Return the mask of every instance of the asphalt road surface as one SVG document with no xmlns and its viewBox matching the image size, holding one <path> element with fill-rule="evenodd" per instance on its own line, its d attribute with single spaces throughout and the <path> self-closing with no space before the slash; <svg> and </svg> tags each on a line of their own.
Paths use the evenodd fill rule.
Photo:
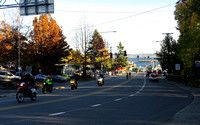
<svg viewBox="0 0 200 125">
<path fill-rule="evenodd" d="M 171 84 L 167 84 L 164 79 L 161 78 L 159 82 L 149 82 L 148 78 L 144 77 L 144 73 L 132 73 L 132 78 L 127 81 L 125 75 L 118 76 L 112 77 L 106 77 L 104 86 L 98 87 L 95 81 L 84 82 L 80 83 L 77 90 L 71 90 L 69 86 L 66 86 L 66 88 L 53 91 L 53 93 L 49 94 L 42 94 L 40 88 L 38 91 L 38 96 L 36 101 L 31 101 L 29 98 L 25 99 L 23 103 L 18 103 L 14 96 L 8 97 L 0 98 L 0 125 L 59 125 L 63 124 L 70 125 L 158 125 L 168 120 L 173 117 L 175 113 L 176 113 L 186 106 L 192 102 L 193 98 L 190 93 Z"/>
</svg>

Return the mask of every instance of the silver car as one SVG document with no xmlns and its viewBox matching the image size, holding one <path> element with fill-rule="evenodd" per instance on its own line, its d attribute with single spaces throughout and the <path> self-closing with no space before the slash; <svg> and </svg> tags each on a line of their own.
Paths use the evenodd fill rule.
<svg viewBox="0 0 200 125">
<path fill-rule="evenodd" d="M 1 84 L 3 82 L 8 82 L 16 80 L 20 80 L 22 78 L 18 76 L 16 76 L 10 72 L 5 70 L 0 70 L 0 80 Z"/>
</svg>

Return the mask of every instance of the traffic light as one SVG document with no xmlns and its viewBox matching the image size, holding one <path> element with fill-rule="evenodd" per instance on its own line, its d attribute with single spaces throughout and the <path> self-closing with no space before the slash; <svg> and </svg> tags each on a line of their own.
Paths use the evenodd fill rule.
<svg viewBox="0 0 200 125">
<path fill-rule="evenodd" d="M 150 58 L 150 56 L 146 57 L 149 58 Z"/>
<path fill-rule="evenodd" d="M 127 56 L 126 49 L 124 52 L 124 56 Z"/>
<path fill-rule="evenodd" d="M 110 54 L 110 58 L 113 58 L 113 56 L 111 52 Z"/>
<path fill-rule="evenodd" d="M 137 55 L 137 58 L 139 58 L 139 55 Z"/>
</svg>

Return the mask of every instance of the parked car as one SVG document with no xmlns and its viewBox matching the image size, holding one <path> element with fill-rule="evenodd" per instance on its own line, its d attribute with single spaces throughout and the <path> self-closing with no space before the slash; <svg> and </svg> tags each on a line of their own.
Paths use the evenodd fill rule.
<svg viewBox="0 0 200 125">
<path fill-rule="evenodd" d="M 149 82 L 154 81 L 155 81 L 159 82 L 159 78 L 158 74 L 154 73 L 150 73 L 149 76 Z"/>
<path fill-rule="evenodd" d="M 18 76 L 22 77 L 20 76 L 25 75 L 29 73 L 31 75 L 33 75 L 28 72 L 24 71 L 18 71 L 14 74 L 17 76 Z"/>
<path fill-rule="evenodd" d="M 102 75 L 103 74 L 104 75 L 108 75 L 108 72 L 107 71 L 103 71 Z"/>
<path fill-rule="evenodd" d="M 46 78 L 47 76 L 43 74 L 39 74 L 35 75 L 35 80 L 38 81 L 43 82 Z"/>
<path fill-rule="evenodd" d="M 64 83 L 62 82 L 67 82 L 67 79 L 63 77 L 60 75 L 51 75 L 51 80 L 52 78 L 53 82 L 59 82 Z"/>
<path fill-rule="evenodd" d="M 5 82 L 9 82 L 18 80 L 22 79 L 20 78 L 22 77 L 16 76 L 10 72 L 5 70 L 0 70 L 0 81 L 3 85 Z"/>
</svg>

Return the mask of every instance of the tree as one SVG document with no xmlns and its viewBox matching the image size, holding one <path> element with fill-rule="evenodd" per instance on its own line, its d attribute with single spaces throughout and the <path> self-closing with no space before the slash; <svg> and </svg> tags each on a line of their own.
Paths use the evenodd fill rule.
<svg viewBox="0 0 200 125">
<path fill-rule="evenodd" d="M 88 50 L 89 56 L 91 59 L 92 61 L 95 57 L 96 62 L 101 62 L 102 60 L 103 53 L 105 52 L 105 45 L 104 41 L 102 37 L 96 28 L 92 37 L 92 39 L 89 44 L 90 44 L 90 46 Z"/>
<path fill-rule="evenodd" d="M 175 70 L 175 64 L 180 62 L 179 60 L 178 62 L 177 53 L 177 44 L 176 42 L 171 35 L 167 34 L 163 40 L 161 45 L 161 49 L 160 52 L 156 52 L 156 54 L 159 59 L 161 65 L 163 69 L 168 69 L 168 72 L 171 73 Z"/>
<path fill-rule="evenodd" d="M 25 67 L 25 64 L 26 60 L 24 57 L 26 54 L 24 52 L 27 42 L 29 31 L 30 33 L 30 26 L 27 24 L 30 24 L 30 22 L 21 17 L 18 16 L 19 11 L 8 10 L 4 11 L 3 10 L 4 20 L 2 21 L 0 21 L 0 26 L 2 38 L 0 41 L 1 47 L 0 51 L 2 51 L 0 57 L 4 57 L 1 59 L 1 63 L 10 67 L 15 67 L 19 66 L 18 61 L 20 61 L 20 64 L 21 67 Z M 19 40 L 20 42 L 20 49 L 19 48 Z M 19 54 L 20 56 L 20 60 L 19 59 Z M 20 51 L 19 53 L 19 49 Z"/>
<path fill-rule="evenodd" d="M 187 0 L 186 2 L 182 2 L 177 4 L 176 7 L 176 9 L 174 13 L 175 15 L 175 19 L 176 19 L 178 23 L 178 27 L 177 28 L 180 32 L 180 36 L 178 40 L 178 56 L 181 60 L 183 63 L 183 67 L 182 74 L 191 74 L 191 76 L 194 72 L 194 63 L 196 60 L 200 60 L 200 54 L 199 56 L 200 50 L 200 27 L 199 29 L 200 23 L 200 7 L 199 9 L 200 4 L 199 0 Z"/>
<path fill-rule="evenodd" d="M 104 61 L 104 69 L 108 71 L 113 69 L 114 63 L 113 59 L 111 58 L 110 58 Z"/>
<path fill-rule="evenodd" d="M 20 36 L 21 52 L 22 57 L 24 55 L 23 51 L 25 48 L 23 47 L 27 44 L 23 41 L 26 41 L 27 39 L 21 32 L 19 36 L 19 33 L 18 28 L 14 26 L 8 25 L 10 24 L 5 23 L 5 21 L 1 21 L 0 24 L 0 56 L 0 62 L 4 64 L 12 63 L 12 65 L 17 66 L 18 60 L 18 55 L 19 38 Z M 21 58 L 22 60 L 25 58 Z"/>
<path fill-rule="evenodd" d="M 92 35 L 91 27 L 87 22 L 85 18 L 83 19 L 81 19 L 77 26 L 77 29 L 79 29 L 75 31 L 75 35 L 73 45 L 75 48 L 75 50 L 79 51 L 83 54 L 85 54 L 85 53 L 89 47 L 89 42 Z"/>
<path fill-rule="evenodd" d="M 102 66 L 106 69 L 108 70 L 112 68 L 112 64 L 111 62 L 113 61 L 110 61 L 110 54 L 106 48 L 105 46 L 105 42 L 100 34 L 96 28 L 92 37 L 92 40 L 90 42 L 90 46 L 88 50 L 88 54 L 91 60 L 93 60 L 92 62 L 94 63 L 95 60 L 95 64 L 98 63 L 96 64 L 98 65 L 94 65 L 99 69 L 103 68 L 102 67 Z M 103 66 L 102 64 L 103 62 Z"/>
<path fill-rule="evenodd" d="M 83 63 L 83 76 L 86 76 L 86 67 L 88 58 L 87 57 L 87 51 L 89 47 L 89 43 L 91 36 L 91 29 L 88 23 L 86 21 L 84 16 L 84 19 L 80 21 L 79 25 L 78 26 L 79 30 L 76 30 L 75 35 L 75 39 L 74 44 L 73 44 L 77 52 L 79 51 L 80 52 L 83 54 L 84 54 L 84 59 L 82 63 Z"/>
<path fill-rule="evenodd" d="M 126 67 L 128 64 L 128 57 L 124 56 L 124 47 L 120 41 L 119 44 L 117 47 L 118 52 L 115 60 L 116 64 L 116 67 Z"/>
<path fill-rule="evenodd" d="M 82 55 L 80 51 L 72 50 L 68 53 L 70 54 L 64 58 L 63 56 L 62 61 L 69 64 L 73 64 L 82 63 L 84 59 L 84 55 L 83 54 Z"/>
<path fill-rule="evenodd" d="M 31 31 L 30 36 L 31 40 L 29 40 L 29 44 L 27 47 L 27 53 L 30 58 L 29 57 L 29 61 L 30 65 L 33 64 L 43 71 L 42 72 L 47 74 L 52 72 L 55 71 L 55 64 L 61 63 L 61 58 L 64 57 L 68 56 L 69 54 L 70 49 L 68 44 L 65 40 L 66 38 L 63 34 L 62 29 L 57 25 L 56 21 L 52 18 L 50 14 L 48 15 L 41 15 L 39 19 L 36 16 L 33 21 L 33 25 L 34 29 Z"/>
</svg>

